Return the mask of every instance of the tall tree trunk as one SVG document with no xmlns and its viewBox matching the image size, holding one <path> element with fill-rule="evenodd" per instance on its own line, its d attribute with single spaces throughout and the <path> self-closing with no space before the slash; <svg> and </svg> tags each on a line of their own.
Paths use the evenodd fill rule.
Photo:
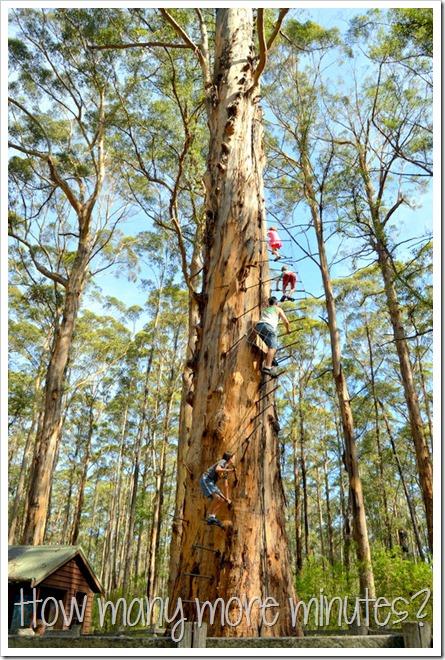
<svg viewBox="0 0 445 660">
<path fill-rule="evenodd" d="M 158 595 L 159 577 L 159 547 L 161 534 L 163 502 L 166 458 L 166 453 L 168 442 L 168 433 L 170 422 L 170 411 L 172 403 L 172 398 L 169 399 L 167 412 L 159 462 L 157 466 L 154 456 L 155 487 L 155 491 L 152 522 L 149 545 L 147 576 L 147 594 L 150 600 Z"/>
<path fill-rule="evenodd" d="M 42 382 L 45 366 L 53 332 L 52 327 L 49 333 L 45 340 L 40 358 L 39 366 L 34 384 L 33 391 L 32 421 L 27 436 L 21 464 L 20 472 L 11 513 L 8 541 L 10 545 L 14 544 L 16 540 L 16 534 L 19 535 L 20 507 L 23 503 L 24 507 L 21 520 L 22 526 L 26 518 L 26 513 L 27 509 L 25 497 L 26 483 L 30 462 L 32 458 L 34 446 L 34 441 L 37 434 L 35 430 L 39 428 L 41 422 Z"/>
<path fill-rule="evenodd" d="M 330 499 L 330 491 L 328 471 L 328 464 L 329 462 L 326 450 L 325 451 L 323 466 L 325 481 L 326 505 L 326 514 L 327 522 L 328 540 L 329 556 L 329 560 L 332 566 L 334 565 L 334 543 L 333 532 L 332 517 Z"/>
<path fill-rule="evenodd" d="M 364 150 L 360 147 L 359 152 L 360 170 L 364 180 L 368 204 L 371 216 L 373 232 L 371 243 L 377 254 L 378 262 L 383 279 L 388 309 L 398 355 L 400 370 L 409 417 L 411 430 L 414 444 L 420 484 L 425 509 L 430 553 L 433 549 L 433 475 L 431 458 L 421 415 L 419 402 L 415 386 L 408 344 L 404 327 L 403 319 L 394 282 L 395 278 L 392 256 L 387 246 L 387 239 L 385 233 L 385 225 L 402 200 L 399 200 L 393 209 L 389 211 L 383 222 L 379 215 L 380 200 L 376 199 L 366 161 Z"/>
<path fill-rule="evenodd" d="M 193 400 L 195 395 L 194 388 L 194 367 L 197 355 L 196 350 L 198 342 L 198 334 L 200 329 L 199 306 L 196 297 L 190 295 L 188 310 L 188 339 L 186 351 L 186 363 L 184 368 L 180 410 L 178 443 L 175 506 L 172 525 L 172 534 L 170 548 L 170 564 L 168 590 L 171 594 L 180 570 L 180 550 L 186 523 L 182 518 L 182 513 L 184 508 L 187 478 L 188 474 L 186 467 L 185 458 L 190 445 L 190 433 L 192 425 Z M 200 229 L 195 233 L 194 248 L 190 271 L 192 281 L 195 282 L 201 269 L 202 232 Z"/>
<path fill-rule="evenodd" d="M 303 410 L 302 403 L 303 399 L 301 379 L 301 367 L 299 370 L 299 388 L 298 411 L 299 426 L 300 448 L 300 458 L 301 474 L 303 497 L 304 528 L 305 536 L 305 554 L 307 560 L 310 555 L 309 523 L 308 500 L 307 476 L 306 457 L 306 449 L 305 434 Z"/>
<path fill-rule="evenodd" d="M 379 487 L 382 497 L 384 522 L 385 528 L 386 546 L 391 550 L 393 545 L 390 519 L 389 514 L 388 501 L 385 478 L 383 464 L 383 458 L 381 445 L 380 422 L 380 418 L 378 408 L 378 400 L 376 388 L 374 369 L 374 356 L 369 327 L 368 321 L 366 318 L 365 327 L 368 346 L 370 373 L 370 381 L 373 400 L 375 420 L 375 432 L 378 455 L 379 483 Z"/>
<path fill-rule="evenodd" d="M 36 451 L 28 492 L 28 510 L 23 535 L 23 544 L 28 545 L 38 545 L 44 542 L 46 522 L 52 478 L 61 432 L 63 390 L 66 370 L 79 309 L 80 301 L 84 287 L 88 269 L 91 249 L 91 238 L 89 233 L 91 210 L 83 210 L 79 215 L 80 236 L 78 248 L 69 279 L 66 283 L 63 313 L 61 324 L 56 330 L 45 382 L 42 426 L 36 439 Z"/>
<path fill-rule="evenodd" d="M 333 293 L 323 234 L 323 227 L 314 190 L 311 168 L 307 153 L 307 147 L 304 136 L 300 141 L 301 165 L 305 186 L 305 194 L 311 210 L 312 220 L 316 234 L 321 271 L 325 295 L 330 336 L 333 376 L 339 405 L 345 444 L 345 463 L 348 473 L 352 507 L 354 539 L 357 547 L 357 557 L 360 564 L 360 588 L 363 595 L 366 588 L 370 597 L 375 597 L 375 591 L 363 493 L 357 457 L 357 450 L 355 441 L 354 426 L 349 394 L 341 358 L 341 351 L 335 300 Z"/>
<path fill-rule="evenodd" d="M 85 489 L 87 481 L 87 473 L 90 462 L 92 442 L 94 430 L 94 425 L 97 421 L 94 417 L 94 405 L 95 399 L 94 395 L 89 395 L 89 408 L 88 431 L 87 438 L 82 459 L 82 468 L 78 488 L 70 538 L 70 542 L 72 545 L 76 545 L 80 531 L 80 526 L 85 496 Z"/>
<path fill-rule="evenodd" d="M 324 535 L 323 526 L 324 528 L 322 505 L 322 498 L 320 486 L 319 469 L 317 465 L 315 468 L 315 477 L 317 500 L 318 524 L 318 535 L 320 542 L 320 553 L 322 558 L 323 568 L 325 563 L 324 561 L 326 556 L 325 552 Z"/>
<path fill-rule="evenodd" d="M 302 570 L 303 566 L 302 538 L 301 521 L 301 485 L 299 465 L 298 438 L 298 433 L 294 432 L 293 435 L 293 461 L 294 483 L 295 513 L 295 533 L 296 555 L 296 573 L 300 574 Z"/>
<path fill-rule="evenodd" d="M 180 546 L 177 575 L 171 595 L 174 603 L 178 598 L 214 602 L 217 596 L 228 602 L 229 598 L 245 594 L 248 599 L 274 597 L 282 610 L 288 607 L 288 597 L 295 598 L 285 527 L 284 496 L 280 473 L 276 421 L 273 415 L 273 386 L 266 382 L 261 390 L 260 354 L 246 340 L 268 295 L 268 287 L 261 283 L 268 279 L 266 233 L 262 179 L 261 116 L 257 105 L 259 90 L 252 74 L 254 58 L 252 9 L 217 9 L 216 17 L 215 66 L 209 122 L 211 137 L 206 186 L 206 224 L 203 290 L 199 298 L 201 331 L 196 349 L 194 376 L 195 386 L 189 448 L 184 457 L 187 471 L 185 502 L 180 517 L 186 520 Z M 228 531 L 203 523 L 205 503 L 199 487 L 199 478 L 206 468 L 219 459 L 226 450 L 234 450 L 240 460 L 238 485 L 232 485 L 234 508 L 222 516 L 232 522 Z M 274 627 L 267 627 L 258 608 L 252 607 L 250 621 L 245 617 L 236 628 L 222 625 L 219 616 L 209 630 L 211 635 L 278 636 L 295 633 L 288 617 L 279 617 Z M 192 619 L 196 610 L 191 605 L 185 612 Z M 220 555 L 200 549 L 198 545 L 219 551 Z"/>
<path fill-rule="evenodd" d="M 422 357 L 421 352 L 421 346 L 419 340 L 417 327 L 411 318 L 416 334 L 416 358 L 418 366 L 423 395 L 425 411 L 427 416 L 428 422 L 428 427 L 430 439 L 430 450 L 432 456 L 433 450 L 433 424 L 428 392 L 426 384 L 426 380 L 424 372 Z"/>
</svg>

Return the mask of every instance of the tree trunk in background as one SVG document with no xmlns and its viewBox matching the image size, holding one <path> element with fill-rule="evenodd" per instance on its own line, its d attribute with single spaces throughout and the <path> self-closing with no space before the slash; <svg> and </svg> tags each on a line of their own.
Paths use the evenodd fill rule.
<svg viewBox="0 0 445 660">
<path fill-rule="evenodd" d="M 20 520 L 23 525 L 27 509 L 25 497 L 25 486 L 30 462 L 33 454 L 34 442 L 41 420 L 41 402 L 42 378 L 44 374 L 45 366 L 53 332 L 52 327 L 45 341 L 40 358 L 39 366 L 34 384 L 33 391 L 32 421 L 28 432 L 20 469 L 20 473 L 13 504 L 10 520 L 8 543 L 12 546 L 16 541 L 16 533 L 18 537 L 20 533 L 18 528 Z M 19 516 L 20 505 L 23 503 L 24 507 L 22 515 Z"/>
<path fill-rule="evenodd" d="M 78 315 L 81 297 L 88 272 L 92 247 L 90 231 L 91 215 L 94 205 L 95 199 L 85 203 L 79 213 L 79 243 L 69 279 L 66 283 L 62 321 L 56 330 L 51 352 L 51 356 L 46 375 L 42 425 L 36 438 L 36 452 L 34 458 L 28 491 L 28 506 L 22 541 L 24 545 L 38 545 L 44 542 L 47 514 L 49 507 L 51 485 L 57 451 L 60 439 L 62 426 L 62 401 L 65 376 L 74 331 Z M 96 188 L 96 200 L 100 188 Z"/>
<path fill-rule="evenodd" d="M 300 457 L 301 475 L 303 494 L 304 529 L 305 533 L 305 552 L 306 560 L 310 555 L 309 524 L 308 499 L 307 482 L 307 475 L 305 449 L 305 440 L 304 419 L 303 415 L 302 402 L 301 369 L 299 371 L 299 391 L 298 408 L 299 426 L 300 448 Z"/>
<path fill-rule="evenodd" d="M 296 571 L 297 575 L 302 572 L 303 564 L 302 540 L 301 519 L 301 496 L 300 489 L 301 487 L 300 478 L 298 444 L 298 434 L 293 432 L 293 458 L 294 480 L 295 513 L 295 533 L 296 555 Z"/>
<path fill-rule="evenodd" d="M 419 532 L 416 513 L 408 490 L 401 463 L 397 451 L 392 432 L 386 412 L 383 403 L 379 401 L 390 441 L 403 489 L 410 514 L 411 521 L 419 555 L 422 561 L 426 560 L 423 550 L 423 546 Z"/>
<path fill-rule="evenodd" d="M 80 526 L 85 496 L 85 490 L 87 482 L 87 474 L 90 463 L 92 444 L 95 424 L 97 421 L 94 416 L 94 411 L 95 395 L 91 394 L 88 398 L 89 402 L 89 416 L 88 435 L 82 459 L 82 469 L 78 489 L 74 513 L 70 539 L 71 546 L 77 544 L 80 531 Z"/>
<path fill-rule="evenodd" d="M 328 464 L 329 462 L 326 449 L 325 450 L 324 460 L 323 465 L 325 482 L 326 504 L 326 514 L 327 520 L 328 538 L 329 556 L 329 560 L 332 566 L 334 565 L 334 538 L 332 520 L 332 515 L 330 501 L 330 491 L 328 471 Z"/>
<path fill-rule="evenodd" d="M 209 120 L 211 138 L 206 185 L 206 222 L 203 290 L 199 297 L 200 329 L 194 364 L 194 393 L 189 450 L 183 455 L 186 468 L 185 503 L 179 514 L 185 521 L 176 566 L 171 567 L 176 576 L 170 595 L 173 603 L 180 599 L 214 602 L 219 597 L 227 603 L 230 598 L 244 594 L 248 599 L 274 597 L 283 613 L 289 608 L 288 598 L 295 598 L 285 527 L 284 494 L 281 480 L 276 422 L 273 412 L 273 385 L 268 381 L 261 387 L 261 353 L 248 340 L 269 294 L 267 256 L 262 174 L 263 158 L 258 86 L 252 86 L 252 68 L 254 64 L 253 17 L 251 8 L 217 10 L 214 83 Z M 238 459 L 238 484 L 229 479 L 234 504 L 232 511 L 222 511 L 221 517 L 232 524 L 227 531 L 206 524 L 202 520 L 207 504 L 199 489 L 199 477 L 227 450 L 235 451 Z M 295 633 L 288 616 L 280 616 L 274 626 L 266 627 L 256 602 L 251 611 L 250 624 L 245 616 L 236 628 L 222 625 L 219 615 L 209 630 L 211 636 L 281 636 Z M 184 610 L 191 621 L 196 617 L 194 604 Z M 218 551 L 220 555 L 200 549 L 197 544 Z M 195 577 L 189 574 L 207 576 L 211 579 Z"/>
<path fill-rule="evenodd" d="M 307 153 L 307 148 L 302 137 L 300 144 L 301 165 L 305 186 L 305 194 L 311 210 L 312 220 L 316 235 L 327 310 L 330 336 L 333 376 L 339 405 L 345 444 L 345 463 L 348 474 L 352 508 L 354 540 L 356 541 L 357 557 L 360 564 L 360 588 L 363 595 L 367 588 L 369 597 L 375 597 L 375 590 L 362 486 L 359 471 L 350 398 L 345 377 L 342 366 L 340 340 L 337 320 L 335 299 L 333 293 L 323 234 L 323 227 L 315 195 L 310 164 Z"/>
<path fill-rule="evenodd" d="M 376 196 L 372 184 L 365 151 L 361 145 L 357 145 L 360 169 L 365 186 L 372 224 L 372 235 L 369 241 L 377 254 L 379 267 L 382 274 L 389 314 L 394 336 L 399 362 L 400 370 L 409 417 L 416 457 L 420 485 L 426 516 L 429 547 L 431 554 L 433 550 L 433 475 L 431 458 L 421 415 L 419 402 L 415 386 L 408 344 L 404 327 L 402 312 L 398 301 L 398 297 L 394 282 L 396 275 L 394 271 L 393 258 L 388 246 L 385 231 L 385 225 L 391 216 L 393 209 L 389 211 L 385 219 L 380 218 L 380 208 L 381 200 Z"/>
<path fill-rule="evenodd" d="M 385 245 L 377 240 L 376 247 L 379 263 L 383 277 L 388 307 L 392 324 L 402 379 L 416 455 L 419 479 L 426 516 L 429 547 L 431 554 L 433 550 L 433 477 L 432 464 L 429 449 L 424 430 L 417 393 L 415 388 L 412 368 L 410 359 L 408 343 L 406 339 L 402 316 L 393 279 L 391 260 Z"/>
<path fill-rule="evenodd" d="M 428 422 L 428 427 L 430 439 L 430 444 L 429 446 L 432 457 L 433 451 L 433 428 L 432 415 L 429 400 L 429 396 L 427 388 L 425 375 L 424 373 L 423 362 L 421 354 L 421 346 L 419 341 L 418 330 L 411 318 L 416 334 L 416 360 L 419 372 L 422 388 L 424 403 L 425 411 L 427 416 Z"/>
<path fill-rule="evenodd" d="M 319 472 L 318 465 L 315 468 L 315 479 L 317 499 L 318 525 L 318 534 L 320 542 L 320 552 L 322 559 L 324 568 L 324 561 L 326 554 L 325 555 L 324 534 L 323 530 L 324 526 L 321 498 L 321 492 L 320 485 Z"/>
<path fill-rule="evenodd" d="M 147 594 L 150 599 L 155 598 L 159 593 L 159 550 L 161 534 L 165 476 L 166 464 L 166 456 L 170 429 L 171 411 L 173 403 L 174 391 L 174 374 L 172 369 L 170 376 L 171 388 L 166 403 L 165 419 L 162 440 L 160 455 L 158 465 L 156 462 L 155 447 L 153 445 L 153 471 L 155 475 L 155 490 L 153 506 L 152 524 L 150 534 L 149 543 L 147 575 Z"/>
<path fill-rule="evenodd" d="M 371 389 L 373 397 L 373 401 L 375 417 L 375 430 L 378 455 L 379 485 L 382 497 L 384 522 L 386 533 L 386 545 L 390 551 L 393 545 L 392 540 L 392 533 L 389 512 L 388 501 L 383 464 L 383 458 L 381 444 L 380 423 L 378 407 L 378 402 L 375 379 L 374 368 L 374 356 L 368 322 L 366 319 L 365 328 L 368 346 L 370 373 Z"/>
<path fill-rule="evenodd" d="M 180 411 L 177 459 L 175 506 L 172 526 L 172 532 L 170 548 L 170 566 L 168 582 L 168 592 L 171 594 L 180 569 L 180 551 L 185 523 L 181 518 L 184 506 L 187 478 L 188 473 L 186 467 L 185 458 L 190 446 L 190 433 L 192 425 L 192 404 L 194 385 L 192 368 L 195 363 L 195 352 L 198 339 L 199 319 L 199 310 L 198 303 L 195 297 L 189 295 L 188 320 L 188 341 L 186 351 L 186 365 L 184 369 Z M 197 231 L 194 242 L 194 249 L 190 271 L 192 280 L 194 283 L 201 269 L 200 260 L 200 255 L 202 248 L 201 231 Z"/>
</svg>

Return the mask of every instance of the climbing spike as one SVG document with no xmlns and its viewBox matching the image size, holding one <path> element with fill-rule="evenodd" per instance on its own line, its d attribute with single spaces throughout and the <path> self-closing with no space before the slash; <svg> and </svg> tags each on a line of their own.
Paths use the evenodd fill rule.
<svg viewBox="0 0 445 660">
<path fill-rule="evenodd" d="M 198 544 L 192 544 L 193 549 L 194 548 L 197 548 L 211 552 L 215 553 L 216 556 L 220 556 L 221 553 L 220 550 L 215 550 L 211 548 L 206 547 Z"/>
<path fill-rule="evenodd" d="M 213 576 L 210 576 L 193 573 L 184 573 L 185 576 L 195 577 L 204 579 L 208 579 L 212 580 L 214 579 Z"/>
</svg>

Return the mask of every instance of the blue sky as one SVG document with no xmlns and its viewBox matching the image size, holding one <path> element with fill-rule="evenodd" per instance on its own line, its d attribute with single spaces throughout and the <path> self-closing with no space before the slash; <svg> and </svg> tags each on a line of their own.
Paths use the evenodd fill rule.
<svg viewBox="0 0 445 660">
<path fill-rule="evenodd" d="M 290 16 L 298 17 L 300 21 L 311 20 L 327 28 L 338 27 L 342 33 L 346 31 L 350 21 L 357 13 L 361 13 L 374 4 L 345 3 L 344 7 L 336 6 L 336 3 L 322 3 L 329 6 L 319 7 L 315 1 L 310 7 L 295 6 L 291 7 Z M 415 211 L 409 211 L 405 206 L 394 215 L 394 222 L 405 235 L 418 235 L 432 227 L 433 201 L 432 187 L 422 200 L 422 208 Z M 145 305 L 147 293 L 139 283 L 130 282 L 122 278 L 118 279 L 110 273 L 105 273 L 96 281 L 102 288 L 104 296 L 113 296 L 123 301 L 127 306 L 136 305 Z M 302 281 L 303 288 L 311 294 L 320 295 L 322 291 L 320 274 L 317 267 L 308 259 L 301 260 L 302 255 L 294 243 L 285 243 L 286 251 L 292 259 L 292 265 L 298 272 Z M 148 219 L 140 212 L 128 220 L 122 228 L 126 235 L 135 235 L 140 231 L 151 229 Z M 290 222 L 291 225 L 309 221 L 309 212 L 306 205 L 301 204 L 294 210 L 294 216 Z M 332 269 L 332 277 L 344 275 L 344 266 L 339 266 Z M 152 273 L 144 270 L 140 274 L 140 279 L 153 279 Z M 91 308 L 93 302 L 85 300 L 83 305 Z M 76 3 L 67 3 L 67 6 L 75 6 Z M 392 3 L 385 3 L 384 6 L 391 6 Z M 283 232 L 283 238 L 288 238 Z M 95 309 L 98 303 L 94 303 Z"/>
<path fill-rule="evenodd" d="M 418 236 L 431 229 L 433 218 L 433 194 L 431 185 L 427 193 L 423 196 L 422 207 L 413 211 L 404 206 L 397 211 L 393 218 L 393 224 L 397 227 L 397 231 L 405 238 L 409 236 Z M 343 34 L 347 29 L 350 21 L 357 13 L 365 12 L 366 7 L 336 7 L 331 8 L 313 7 L 302 10 L 291 9 L 290 16 L 295 15 L 300 21 L 311 20 L 327 28 L 338 27 Z M 302 258 L 302 254 L 294 243 L 286 241 L 284 251 L 292 260 L 292 265 L 297 271 L 302 283 L 298 287 L 306 290 L 309 294 L 322 295 L 322 285 L 319 270 L 311 260 Z M 112 295 L 124 301 L 126 305 L 144 305 L 146 298 L 146 293 L 139 284 L 115 278 L 110 275 L 104 275 L 98 283 L 102 286 L 104 295 Z M 147 228 L 148 219 L 139 214 L 126 223 L 124 231 L 131 235 Z M 301 204 L 294 210 L 294 215 L 289 224 L 294 225 L 309 221 L 309 211 L 307 205 Z M 333 278 L 349 274 L 349 269 L 345 270 L 344 262 L 340 262 L 337 266 L 333 265 L 331 273 Z M 332 254 L 336 249 L 336 245 L 332 241 L 327 250 Z M 141 272 L 141 278 L 149 278 L 153 276 L 149 273 Z M 335 68 L 329 73 L 333 77 L 337 76 Z M 282 238 L 289 239 L 285 232 L 281 231 Z M 298 230 L 294 230 L 299 241 L 303 238 L 298 235 Z M 269 224 L 273 222 L 273 218 L 269 218 Z M 140 322 L 143 326 L 143 317 Z M 276 264 L 271 263 L 272 267 Z"/>
</svg>

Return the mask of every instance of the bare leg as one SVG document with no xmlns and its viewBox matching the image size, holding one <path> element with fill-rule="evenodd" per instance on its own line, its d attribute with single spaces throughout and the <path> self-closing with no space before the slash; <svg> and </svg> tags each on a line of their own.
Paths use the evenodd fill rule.
<svg viewBox="0 0 445 660">
<path fill-rule="evenodd" d="M 269 368 L 272 366 L 272 362 L 275 355 L 277 349 L 273 348 L 269 348 L 268 353 L 266 357 L 265 366 Z"/>
<path fill-rule="evenodd" d="M 211 515 L 216 515 L 224 501 L 224 499 L 217 494 L 215 492 L 212 497 L 212 501 L 208 511 L 208 516 Z"/>
</svg>

